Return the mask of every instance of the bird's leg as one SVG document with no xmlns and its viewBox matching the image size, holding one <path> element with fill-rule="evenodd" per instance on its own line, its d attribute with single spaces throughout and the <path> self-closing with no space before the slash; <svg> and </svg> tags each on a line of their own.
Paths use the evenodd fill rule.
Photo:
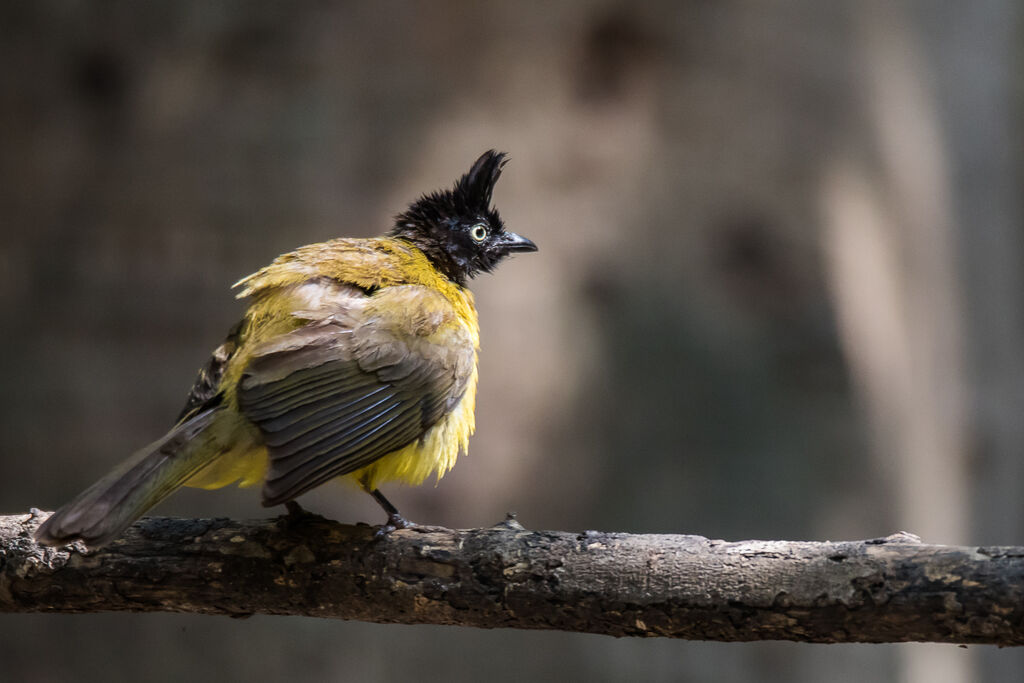
<svg viewBox="0 0 1024 683">
<path fill-rule="evenodd" d="M 284 503 L 286 510 L 286 514 L 282 515 L 285 525 L 289 526 L 294 525 L 298 525 L 310 522 L 318 518 L 323 520 L 323 517 L 314 513 L 307 511 L 296 500 L 289 500 Z"/>
<path fill-rule="evenodd" d="M 416 525 L 402 517 L 395 506 L 377 489 L 370 489 L 364 485 L 364 487 L 367 491 L 377 502 L 384 510 L 388 516 L 387 523 L 379 528 L 374 537 L 381 538 L 398 529 L 403 529 L 415 527 Z"/>
<path fill-rule="evenodd" d="M 308 514 L 296 500 L 289 500 L 284 503 L 288 516 L 292 518 L 297 518 Z"/>
</svg>

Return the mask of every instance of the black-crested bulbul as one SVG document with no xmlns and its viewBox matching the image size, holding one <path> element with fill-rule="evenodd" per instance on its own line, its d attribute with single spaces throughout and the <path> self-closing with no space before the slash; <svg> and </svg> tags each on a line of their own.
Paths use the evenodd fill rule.
<svg viewBox="0 0 1024 683">
<path fill-rule="evenodd" d="M 424 195 L 400 214 L 386 238 L 338 239 L 297 249 L 240 281 L 240 296 L 251 299 L 246 313 L 200 371 L 177 423 L 166 435 L 142 449 L 48 518 L 36 531 L 37 541 L 53 546 L 81 539 L 90 547 L 108 544 L 136 519 L 182 485 L 215 489 L 236 482 L 246 486 L 262 483 L 263 506 L 283 504 L 332 478 L 349 476 L 374 497 L 389 515 L 382 532 L 409 525 L 377 489 L 379 484 L 393 479 L 417 485 L 433 474 L 440 478 L 467 448 L 474 422 L 479 334 L 477 315 L 467 281 L 479 272 L 490 272 L 508 254 L 537 250 L 533 242 L 507 230 L 490 200 L 506 156 L 491 150 L 482 155 L 452 189 Z"/>
</svg>

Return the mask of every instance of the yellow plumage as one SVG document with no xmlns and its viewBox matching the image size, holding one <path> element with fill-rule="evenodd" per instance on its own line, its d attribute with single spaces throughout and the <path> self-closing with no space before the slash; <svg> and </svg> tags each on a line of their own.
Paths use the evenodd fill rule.
<svg viewBox="0 0 1024 683">
<path fill-rule="evenodd" d="M 451 311 L 420 301 L 421 319 L 403 317 L 409 335 L 435 328 L 426 338 L 435 343 L 443 343 L 444 334 L 459 325 L 470 333 L 474 350 L 479 349 L 479 330 L 472 292 L 439 275 L 422 252 L 406 244 L 387 239 L 340 239 L 321 244 L 310 245 L 279 257 L 271 264 L 235 284 L 242 287 L 239 298 L 250 297 L 254 300 L 242 323 L 247 350 L 303 325 L 306 321 L 296 317 L 295 311 L 306 311 L 324 302 L 313 300 L 324 293 L 319 278 L 377 290 L 404 285 L 419 285 L 441 294 Z M 459 454 L 467 452 L 469 438 L 475 428 L 474 412 L 477 382 L 476 352 L 465 393 L 455 408 L 417 440 L 346 476 L 371 490 L 390 480 L 417 486 L 434 473 L 439 479 L 453 467 Z M 268 468 L 267 448 L 259 443 L 249 443 L 249 449 L 230 449 L 184 483 L 188 486 L 214 490 L 238 482 L 243 488 L 262 483 Z M 243 352 L 232 358 L 223 375 L 227 401 L 235 403 L 234 387 L 250 356 Z"/>
</svg>

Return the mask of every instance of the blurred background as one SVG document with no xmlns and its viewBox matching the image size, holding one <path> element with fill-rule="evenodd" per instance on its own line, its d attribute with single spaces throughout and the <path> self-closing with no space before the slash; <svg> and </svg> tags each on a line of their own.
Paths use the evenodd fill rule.
<svg viewBox="0 0 1024 683">
<path fill-rule="evenodd" d="M 449 186 L 488 147 L 512 154 L 494 198 L 510 228 L 534 239 L 542 248 L 474 281 L 483 334 L 478 423 L 470 454 L 435 488 L 384 490 L 413 520 L 459 527 L 491 525 L 513 510 L 527 528 L 692 533 L 727 539 L 862 539 L 907 530 L 937 544 L 1023 544 L 1024 397 L 1019 3 L 853 0 L 507 3 L 72 2 L 0 2 L 0 378 L 0 514 L 56 507 L 172 424 L 197 369 L 243 310 L 228 287 L 285 250 L 336 236 L 376 236 L 419 193 Z M 8 681 L 277 680 L 1000 681 L 1015 680 L 1024 664 L 1019 651 L 945 646 L 820 646 L 786 643 L 726 644 L 257 617 L 245 621 L 176 615 L 0 616 L 0 661 Z M 158 514 L 265 517 L 254 490 L 217 492 L 182 491 L 158 509 Z M 304 506 L 340 520 L 380 522 L 371 498 L 331 484 L 303 498 Z"/>
</svg>

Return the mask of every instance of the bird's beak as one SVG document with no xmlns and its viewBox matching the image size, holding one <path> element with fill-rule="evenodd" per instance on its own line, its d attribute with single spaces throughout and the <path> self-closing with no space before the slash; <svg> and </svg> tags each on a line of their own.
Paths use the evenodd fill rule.
<svg viewBox="0 0 1024 683">
<path fill-rule="evenodd" d="M 500 240 L 495 245 L 502 253 L 529 252 L 533 252 L 538 250 L 537 245 L 529 239 L 512 232 L 505 231 L 501 236 Z"/>
</svg>

